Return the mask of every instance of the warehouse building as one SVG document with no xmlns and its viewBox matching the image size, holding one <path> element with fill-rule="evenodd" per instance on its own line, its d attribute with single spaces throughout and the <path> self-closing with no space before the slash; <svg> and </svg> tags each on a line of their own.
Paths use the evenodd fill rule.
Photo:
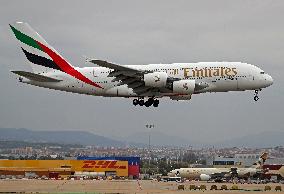
<svg viewBox="0 0 284 194">
<path fill-rule="evenodd" d="M 217 167 L 229 167 L 233 166 L 240 167 L 249 167 L 257 161 L 259 160 L 260 154 L 235 154 L 235 156 L 233 157 L 227 157 L 217 156 L 212 159 L 208 159 L 206 163 L 210 166 Z M 265 164 L 284 164 L 284 158 L 275 158 L 269 157 L 265 162 Z"/>
<path fill-rule="evenodd" d="M 43 177 L 44 176 L 50 178 L 69 177 L 73 175 L 80 174 L 91 174 L 95 175 L 98 174 L 106 176 L 111 176 L 128 177 L 128 161 L 108 160 L 0 160 L 0 176 L 14 175 L 14 176 L 18 175 L 25 176 L 33 174 L 39 177 Z"/>
<path fill-rule="evenodd" d="M 85 156 L 80 156 L 76 158 L 78 159 L 77 160 L 112 160 L 123 161 L 127 161 L 128 163 L 128 176 L 129 178 L 133 178 L 135 179 L 139 178 L 140 170 L 140 157 L 132 156 L 117 156 L 105 157 L 101 157 L 91 156 L 93 157 Z"/>
</svg>

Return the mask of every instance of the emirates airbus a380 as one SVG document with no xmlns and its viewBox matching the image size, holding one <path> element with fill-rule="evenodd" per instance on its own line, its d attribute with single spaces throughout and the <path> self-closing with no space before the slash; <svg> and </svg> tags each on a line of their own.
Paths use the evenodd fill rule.
<svg viewBox="0 0 284 194">
<path fill-rule="evenodd" d="M 11 71 L 20 76 L 19 81 L 28 84 L 46 88 L 88 95 L 110 97 L 120 97 L 133 98 L 133 104 L 147 107 L 152 106 L 157 107 L 159 103 L 159 98 L 168 97 L 173 100 L 190 100 L 192 95 L 207 92 L 217 92 L 240 91 L 251 90 L 255 91 L 254 100 L 259 100 L 258 93 L 260 90 L 273 84 L 272 77 L 259 68 L 250 64 L 238 62 L 209 62 L 187 63 L 158 64 L 138 65 L 122 65 L 96 59 L 85 59 L 89 62 L 98 65 L 95 67 L 85 67 L 81 68 L 73 66 L 65 59 L 36 32 L 26 23 L 18 22 L 10 26 L 13 32 L 20 43 L 22 49 L 32 68 L 33 72 L 17 71 Z"/>
</svg>

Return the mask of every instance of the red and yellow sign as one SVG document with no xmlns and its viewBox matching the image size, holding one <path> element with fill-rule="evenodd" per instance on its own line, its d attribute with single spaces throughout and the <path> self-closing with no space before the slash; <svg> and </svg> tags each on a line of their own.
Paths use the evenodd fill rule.
<svg viewBox="0 0 284 194">
<path fill-rule="evenodd" d="M 99 161 L 83 161 L 84 165 L 81 167 L 85 169 L 96 168 L 102 168 L 107 169 L 105 168 L 114 169 L 125 169 L 128 167 L 124 165 L 120 165 L 119 166 L 118 161 L 105 161 L 101 160 Z"/>
<path fill-rule="evenodd" d="M 63 169 L 72 171 L 95 172 L 106 172 L 110 171 L 112 172 L 116 172 L 117 176 L 128 176 L 128 163 L 127 161 L 105 160 L 0 160 L 0 170 L 6 169 L 4 170 L 23 169 L 21 170 L 29 169 L 29 171 L 34 170 L 42 170 L 51 171 L 55 169 Z"/>
</svg>

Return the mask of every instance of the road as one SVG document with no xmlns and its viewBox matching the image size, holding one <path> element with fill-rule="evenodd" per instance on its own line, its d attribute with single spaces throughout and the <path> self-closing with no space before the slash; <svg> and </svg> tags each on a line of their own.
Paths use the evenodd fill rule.
<svg viewBox="0 0 284 194">
<path fill-rule="evenodd" d="M 148 181 L 142 180 L 138 181 L 134 180 L 0 180 L 0 192 L 23 192 L 30 193 L 34 192 L 43 193 L 107 193 L 125 193 L 129 194 L 136 193 L 142 194 L 151 193 L 155 194 L 161 193 L 165 194 L 180 193 L 188 193 L 201 194 L 208 193 L 215 194 L 248 193 L 243 191 L 245 190 L 263 190 L 265 186 L 264 184 L 238 184 L 239 189 L 244 189 L 239 191 L 210 191 L 211 185 L 216 183 L 196 182 L 186 182 L 181 184 L 185 185 L 185 191 L 179 191 L 177 190 L 179 183 L 173 182 L 166 182 Z M 207 192 L 199 191 L 190 191 L 188 187 L 192 184 L 199 185 L 204 184 L 207 188 Z M 268 184 L 272 187 L 272 191 L 266 191 L 265 194 L 275 194 L 275 186 L 280 185 L 284 188 L 284 185 L 273 183 Z M 219 183 L 215 185 L 217 185 L 218 189 L 224 184 L 231 188 L 233 184 L 229 183 Z M 249 193 L 261 193 L 261 191 L 250 191 Z"/>
</svg>

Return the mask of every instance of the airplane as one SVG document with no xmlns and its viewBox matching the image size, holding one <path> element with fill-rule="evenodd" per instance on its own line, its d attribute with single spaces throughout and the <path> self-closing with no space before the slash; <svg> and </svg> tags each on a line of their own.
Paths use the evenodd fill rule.
<svg viewBox="0 0 284 194">
<path fill-rule="evenodd" d="M 264 165 L 263 167 L 266 171 L 264 177 L 266 177 L 270 179 L 272 178 L 270 177 L 276 177 L 279 181 L 279 179 L 283 179 L 284 177 L 284 165 L 280 164 L 273 164 L 269 165 Z"/>
<path fill-rule="evenodd" d="M 219 180 L 221 178 L 233 178 L 231 177 L 245 178 L 252 177 L 259 174 L 264 173 L 265 173 L 262 167 L 263 167 L 264 162 L 266 161 L 268 157 L 268 153 L 264 152 L 259 158 L 251 167 L 245 168 L 232 167 L 230 168 L 182 168 L 173 170 L 168 173 L 168 176 L 172 177 L 175 176 L 183 178 L 205 181 L 211 180 L 211 179 L 215 180 Z"/>
<path fill-rule="evenodd" d="M 10 26 L 15 36 L 19 41 L 23 52 L 32 68 L 33 72 L 19 71 L 10 71 L 18 76 L 20 82 L 32 85 L 56 90 L 96 96 L 111 97 L 119 97 L 132 98 L 135 106 L 139 105 L 149 107 L 151 106 L 158 107 L 160 98 L 167 97 L 173 100 L 190 100 L 193 94 L 197 94 L 209 92 L 223 92 L 253 90 L 255 91 L 254 101 L 259 101 L 258 92 L 274 83 L 272 77 L 256 66 L 247 63 L 237 62 L 209 62 L 187 63 L 156 64 L 140 65 L 122 65 L 98 59 L 86 58 L 86 62 L 96 65 L 91 67 L 77 67 L 73 66 L 65 59 L 52 47 L 35 31 L 27 23 L 21 22 L 17 22 Z"/>
</svg>

